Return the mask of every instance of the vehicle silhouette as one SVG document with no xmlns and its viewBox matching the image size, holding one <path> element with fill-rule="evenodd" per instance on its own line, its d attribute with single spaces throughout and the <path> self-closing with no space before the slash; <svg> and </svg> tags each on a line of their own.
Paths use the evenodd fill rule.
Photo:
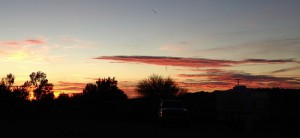
<svg viewBox="0 0 300 138">
<path fill-rule="evenodd" d="M 182 125 L 188 125 L 189 123 L 189 111 L 183 102 L 179 100 L 162 100 L 159 107 L 158 114 L 160 123 L 164 126 L 173 124 Z"/>
</svg>

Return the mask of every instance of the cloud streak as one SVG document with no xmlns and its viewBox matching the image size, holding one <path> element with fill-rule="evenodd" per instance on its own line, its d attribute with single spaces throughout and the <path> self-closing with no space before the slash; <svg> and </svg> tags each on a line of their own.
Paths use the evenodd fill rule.
<svg viewBox="0 0 300 138">
<path fill-rule="evenodd" d="M 57 85 L 56 83 L 54 89 L 55 91 L 59 91 L 66 92 L 64 91 L 71 92 L 82 92 L 82 91 L 86 85 L 86 83 L 69 82 L 62 81 L 58 81 Z"/>
<path fill-rule="evenodd" d="M 222 69 L 224 67 L 232 67 L 238 65 L 247 65 L 252 64 L 256 65 L 267 64 L 275 64 L 296 63 L 300 62 L 292 58 L 286 59 L 255 59 L 233 60 L 220 60 L 200 58 L 193 58 L 173 57 L 151 56 L 102 56 L 93 59 L 102 60 L 107 60 L 120 62 L 127 63 L 141 63 L 153 65 L 166 66 L 173 66 L 194 68 L 193 71 L 200 72 L 195 74 L 178 74 L 177 77 L 185 80 L 178 83 L 182 86 L 187 88 L 192 91 L 205 90 L 211 91 L 218 89 L 223 89 L 221 90 L 229 89 L 236 85 L 236 79 L 239 79 L 247 85 L 247 87 L 263 87 L 269 88 L 273 87 L 292 88 L 300 88 L 300 80 L 294 76 L 288 77 L 279 77 L 268 75 L 258 75 L 254 74 L 246 73 L 242 71 L 234 71 Z M 298 67 L 279 70 L 273 72 L 276 73 L 295 70 L 300 68 Z M 211 68 L 209 69 L 199 69 L 201 68 Z"/>
<path fill-rule="evenodd" d="M 44 41 L 46 40 L 40 39 L 28 39 L 23 41 L 25 42 L 23 43 L 33 45 L 39 45 L 47 43 Z"/>
<path fill-rule="evenodd" d="M 201 70 L 205 73 L 197 74 L 178 74 L 178 77 L 189 79 L 189 82 L 181 83 L 185 86 L 192 86 L 195 88 L 199 87 L 200 88 L 205 89 L 214 88 L 223 89 L 227 89 L 232 88 L 235 84 L 236 86 L 236 79 L 241 79 L 241 81 L 249 87 L 272 87 L 293 88 L 300 88 L 300 80 L 294 77 L 276 77 L 268 75 L 256 75 L 248 73 L 232 71 L 228 71 L 217 69 L 208 69 L 206 70 Z"/>
<path fill-rule="evenodd" d="M 292 67 L 283 69 L 277 70 L 271 72 L 272 74 L 279 73 L 287 72 L 296 70 L 300 70 L 300 66 L 295 66 L 297 67 Z"/>
<path fill-rule="evenodd" d="M 62 59 L 62 56 L 56 56 L 50 55 L 50 52 L 55 49 L 53 49 L 53 46 L 48 45 L 48 43 L 45 39 L 41 38 L 34 38 L 34 39 L 14 40 L 4 41 L 0 41 L 0 61 L 9 62 L 14 61 L 20 61 L 30 63 L 38 64 L 42 64 L 51 61 L 59 61 L 55 59 Z"/>
<path fill-rule="evenodd" d="M 247 59 L 238 61 L 232 60 L 220 60 L 214 59 L 196 58 L 192 58 L 174 57 L 154 56 L 100 56 L 92 59 L 103 60 L 109 60 L 125 62 L 130 63 L 142 63 L 155 65 L 168 66 L 192 67 L 225 67 L 242 64 L 276 64 L 289 63 L 298 62 L 294 59 L 271 59 L 273 60 L 265 59 Z"/>
<path fill-rule="evenodd" d="M 0 41 L 0 44 L 3 46 L 16 47 L 20 45 L 20 42 L 16 41 Z"/>
<path fill-rule="evenodd" d="M 2 46 L 13 47 L 21 47 L 21 45 L 42 45 L 47 43 L 44 39 L 38 38 L 40 39 L 27 39 L 19 41 L 18 40 L 4 41 L 0 41 L 0 45 Z"/>
</svg>

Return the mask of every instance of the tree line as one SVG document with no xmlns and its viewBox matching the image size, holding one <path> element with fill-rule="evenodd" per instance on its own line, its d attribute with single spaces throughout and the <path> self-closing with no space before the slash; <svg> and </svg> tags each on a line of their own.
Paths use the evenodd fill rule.
<svg viewBox="0 0 300 138">
<path fill-rule="evenodd" d="M 24 101 L 30 101 L 28 100 L 39 101 L 50 101 L 55 99 L 53 86 L 54 87 L 53 83 L 50 83 L 45 72 L 39 71 L 36 72 L 32 72 L 29 76 L 30 80 L 26 81 L 23 85 L 19 86 L 14 86 L 15 79 L 14 75 L 10 73 L 1 79 L 0 86 L 0 97 L 4 99 L 12 99 Z M 147 78 L 139 81 L 136 87 L 136 90 L 139 95 L 143 97 L 158 98 L 158 99 L 165 98 L 171 98 L 186 93 L 187 91 L 186 89 L 179 87 L 173 79 L 169 77 L 164 78 L 164 77 L 159 75 L 153 74 Z M 110 77 L 106 78 L 100 78 L 94 83 L 87 83 L 85 87 L 82 92 L 74 96 L 80 96 L 90 100 L 98 101 L 99 100 L 120 100 L 128 98 L 126 94 L 118 86 L 118 82 L 115 77 Z M 58 97 L 58 99 L 70 98 L 68 94 L 61 93 Z M 30 92 L 34 92 L 32 96 L 30 96 Z"/>
<path fill-rule="evenodd" d="M 123 90 L 118 87 L 118 82 L 115 77 L 101 78 L 97 79 L 94 83 L 87 83 L 82 92 L 72 96 L 62 93 L 56 99 L 54 96 L 54 86 L 47 78 L 46 73 L 39 71 L 33 72 L 29 75 L 29 80 L 20 86 L 14 86 L 15 80 L 15 76 L 11 73 L 2 78 L 0 82 L 0 119 L 49 119 L 53 118 L 68 119 L 92 119 L 115 120 L 146 121 L 157 121 L 157 110 L 161 100 L 165 98 L 175 98 L 183 101 L 187 106 L 191 114 L 192 120 L 196 122 L 206 122 L 216 121 L 216 103 L 217 103 L 215 95 L 218 91 L 212 92 L 201 92 L 189 93 L 184 89 L 178 86 L 172 78 L 153 74 L 146 78 L 141 80 L 137 83 L 136 90 L 139 95 L 144 98 L 138 98 L 129 100 Z M 299 89 L 264 88 L 247 88 L 257 92 L 267 92 L 269 99 L 271 121 L 282 119 L 284 123 L 291 124 L 295 124 L 299 125 L 299 112 L 298 108 L 300 99 Z M 33 99 L 30 100 L 29 92 L 33 92 Z"/>
</svg>

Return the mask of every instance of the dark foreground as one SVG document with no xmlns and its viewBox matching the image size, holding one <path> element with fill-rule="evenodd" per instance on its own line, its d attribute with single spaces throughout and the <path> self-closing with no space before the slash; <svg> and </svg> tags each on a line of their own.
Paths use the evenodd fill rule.
<svg viewBox="0 0 300 138">
<path fill-rule="evenodd" d="M 299 90 L 291 91 L 272 89 L 268 93 L 269 105 L 268 111 L 269 117 L 256 122 L 248 129 L 248 123 L 222 122 L 217 118 L 220 113 L 216 109 L 217 106 L 215 93 L 209 93 L 203 92 L 187 94 L 178 98 L 186 103 L 190 113 L 189 126 L 175 125 L 162 126 L 159 122 L 158 115 L 159 99 L 144 98 L 111 100 L 102 100 L 92 97 L 87 98 L 85 97 L 60 98 L 48 101 L 17 101 L 4 97 L 0 98 L 0 138 L 15 137 L 36 137 L 40 138 L 47 137 L 51 138 L 64 137 L 84 137 L 82 138 L 91 137 L 122 137 L 157 138 L 196 138 L 211 137 L 250 138 L 254 137 L 287 138 L 291 137 L 300 138 L 300 94 Z"/>
<path fill-rule="evenodd" d="M 245 137 L 279 137 L 277 138 L 286 137 L 300 137 L 299 127 L 297 128 L 284 129 L 280 128 L 276 128 L 276 125 L 272 125 L 266 126 L 258 130 L 242 130 L 235 128 L 230 128 L 225 125 L 210 123 L 193 123 L 188 127 L 184 127 L 175 124 L 164 127 L 160 126 L 157 122 L 126 122 L 122 121 L 118 122 L 111 121 L 91 120 L 11 120 L 13 121 L 5 120 L 1 120 L 0 131 L 1 129 L 1 137 L 52 137 L 114 137 L 131 137 L 164 138 L 162 137 L 171 138 L 176 138 L 221 137 L 240 137 L 238 138 Z"/>
</svg>

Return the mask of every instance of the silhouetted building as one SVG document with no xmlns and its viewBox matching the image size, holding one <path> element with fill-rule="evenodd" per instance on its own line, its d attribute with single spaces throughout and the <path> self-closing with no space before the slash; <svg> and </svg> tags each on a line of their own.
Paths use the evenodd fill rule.
<svg viewBox="0 0 300 138">
<path fill-rule="evenodd" d="M 246 86 L 244 85 L 238 85 L 232 88 L 234 89 L 232 90 L 237 91 L 242 91 L 247 90 Z"/>
<path fill-rule="evenodd" d="M 246 86 L 241 85 L 237 85 L 230 90 L 218 92 L 216 92 L 216 102 L 217 116 L 219 121 L 222 121 L 234 123 L 240 123 L 245 124 L 245 127 L 250 128 L 251 128 L 252 124 L 255 123 L 260 122 L 268 118 L 269 118 L 269 104 L 268 97 L 267 93 L 255 91 L 246 88 Z"/>
</svg>

